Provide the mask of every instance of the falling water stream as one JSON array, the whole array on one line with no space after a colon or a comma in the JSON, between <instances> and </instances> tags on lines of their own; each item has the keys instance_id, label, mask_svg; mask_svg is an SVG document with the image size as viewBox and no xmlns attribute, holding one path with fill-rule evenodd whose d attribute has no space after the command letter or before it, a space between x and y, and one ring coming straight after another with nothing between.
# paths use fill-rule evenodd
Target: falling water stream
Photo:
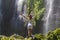
<instances>
[{"instance_id":1,"label":"falling water stream","mask_svg":"<svg viewBox=\"0 0 60 40\"><path fill-rule=\"evenodd\" d=\"M60 10L59 12L60 8L60 0L56 1L58 0L45 0L45 5L46 9L43 19L44 17L44 26L45 30L44 33L46 33L51 30L55 30L55 29L60 27L60 22L59 24L60 20L60 17L59 19L60 15Z\"/></svg>"},{"instance_id":2,"label":"falling water stream","mask_svg":"<svg viewBox=\"0 0 60 40\"><path fill-rule=\"evenodd\" d=\"M20 34L25 35L25 31L23 31L27 29L26 28L25 29L24 24L22 16L18 15L21 13L26 14L25 11L26 13L26 4L24 2L27 0L0 0L0 36L1 34L4 35L11 35L15 33L19 34L22 35Z\"/></svg>"},{"instance_id":3,"label":"falling water stream","mask_svg":"<svg viewBox=\"0 0 60 40\"><path fill-rule=\"evenodd\" d=\"M23 34L23 30L25 30L24 23L23 21L24 21L23 16L19 15L21 12L22 14L26 15L26 4L24 4L26 0L16 0L15 5L16 5L16 10L17 10L17 17L16 16L13 16L12 21L11 21L11 24L13 26L12 29L14 29L14 32L18 34ZM22 29L24 29L22 30ZM19 32L19 31L21 31Z\"/></svg>"},{"instance_id":4,"label":"falling water stream","mask_svg":"<svg viewBox=\"0 0 60 40\"><path fill-rule=\"evenodd\" d=\"M50 19L49 18L52 14L53 10L52 12L53 8L53 0L46 0L46 11L47 9L46 14L47 14L46 19L45 28L46 26L45 32L47 33L49 25L49 21Z\"/></svg>"}]
</instances>

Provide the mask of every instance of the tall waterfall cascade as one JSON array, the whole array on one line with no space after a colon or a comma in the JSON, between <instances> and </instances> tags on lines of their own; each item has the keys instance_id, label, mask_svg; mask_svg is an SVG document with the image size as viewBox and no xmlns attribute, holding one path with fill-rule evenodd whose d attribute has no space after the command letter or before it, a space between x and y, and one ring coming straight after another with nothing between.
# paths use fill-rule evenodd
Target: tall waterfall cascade
<instances>
[{"instance_id":1,"label":"tall waterfall cascade","mask_svg":"<svg viewBox=\"0 0 60 40\"><path fill-rule=\"evenodd\" d=\"M45 0L45 5L46 9L43 19L44 17L44 29L45 27L44 31L45 29L44 33L48 33L46 32L53 30L57 28L59 28L60 24L59 21L60 23L60 18L59 20L60 14L60 10L59 12L60 8L60 4L59 6L60 2L60 1L52 0Z\"/></svg>"}]
</instances>

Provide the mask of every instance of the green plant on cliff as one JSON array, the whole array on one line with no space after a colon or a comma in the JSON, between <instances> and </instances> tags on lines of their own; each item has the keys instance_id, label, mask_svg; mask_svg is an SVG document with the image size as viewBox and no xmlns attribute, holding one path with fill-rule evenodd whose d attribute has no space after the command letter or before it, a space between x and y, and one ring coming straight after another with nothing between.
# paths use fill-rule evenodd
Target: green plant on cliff
<instances>
[{"instance_id":1,"label":"green plant on cliff","mask_svg":"<svg viewBox=\"0 0 60 40\"><path fill-rule=\"evenodd\" d=\"M44 5L44 0L32 0L34 1L30 0L27 0L28 7L27 8L27 14L28 14L32 11L33 16L34 16L32 20L33 20L34 25L36 25L36 21L40 20L40 19L43 14L45 10Z\"/></svg>"}]
</instances>

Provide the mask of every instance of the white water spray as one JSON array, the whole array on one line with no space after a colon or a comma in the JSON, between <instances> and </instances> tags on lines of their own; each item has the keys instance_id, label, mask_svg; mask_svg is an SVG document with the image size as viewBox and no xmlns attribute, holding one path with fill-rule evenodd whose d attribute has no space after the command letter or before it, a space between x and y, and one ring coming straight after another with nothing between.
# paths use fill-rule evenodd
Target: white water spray
<instances>
[{"instance_id":1,"label":"white water spray","mask_svg":"<svg viewBox=\"0 0 60 40\"><path fill-rule=\"evenodd\" d=\"M22 13L22 9L23 11L24 16L26 13L26 5L23 4L26 0L18 0L17 3L17 10L19 14ZM19 17L20 19L23 18L20 14ZM24 5L24 7L22 6ZM23 7L23 10L22 8Z\"/></svg>"},{"instance_id":2,"label":"white water spray","mask_svg":"<svg viewBox=\"0 0 60 40\"><path fill-rule=\"evenodd\" d=\"M24 0L18 0L17 3L17 8L18 12L21 12L21 10L23 3Z\"/></svg>"},{"instance_id":3,"label":"white water spray","mask_svg":"<svg viewBox=\"0 0 60 40\"><path fill-rule=\"evenodd\" d=\"M47 17L46 15L46 19L45 23L46 21L45 26L45 33L49 32L48 31L49 23L49 18L52 14L53 6L53 0L46 0L46 13Z\"/></svg>"}]
</instances>

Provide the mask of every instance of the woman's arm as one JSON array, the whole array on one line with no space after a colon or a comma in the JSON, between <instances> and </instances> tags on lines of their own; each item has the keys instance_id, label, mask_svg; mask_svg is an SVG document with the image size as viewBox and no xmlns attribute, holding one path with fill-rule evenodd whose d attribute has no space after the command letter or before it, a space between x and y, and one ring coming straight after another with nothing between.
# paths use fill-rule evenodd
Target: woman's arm
<instances>
[{"instance_id":1,"label":"woman's arm","mask_svg":"<svg viewBox=\"0 0 60 40\"><path fill-rule=\"evenodd\" d=\"M28 20L29 20L29 17L22 14L19 14L22 16Z\"/></svg>"}]
</instances>

